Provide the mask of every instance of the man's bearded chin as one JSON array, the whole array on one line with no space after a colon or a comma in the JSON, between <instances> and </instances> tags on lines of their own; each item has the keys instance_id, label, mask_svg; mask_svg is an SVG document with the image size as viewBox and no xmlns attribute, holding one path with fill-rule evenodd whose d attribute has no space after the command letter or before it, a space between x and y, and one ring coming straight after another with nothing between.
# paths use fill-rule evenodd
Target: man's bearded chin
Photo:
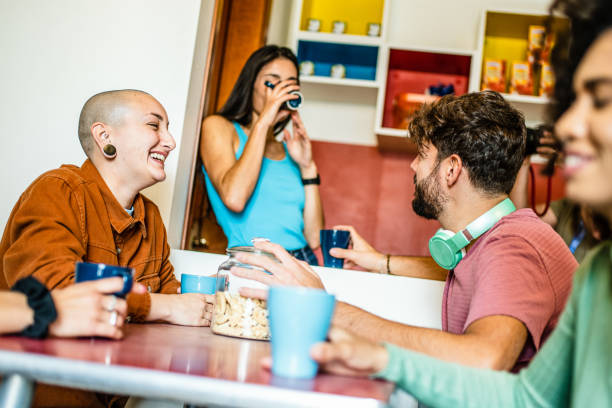
<instances>
[{"instance_id":1,"label":"man's bearded chin","mask_svg":"<svg viewBox=\"0 0 612 408\"><path fill-rule=\"evenodd\" d=\"M444 201L439 188L436 183L435 178L436 173L435 171L420 183L416 182L416 175L415 178L415 195L412 204L413 209L416 214L427 219L437 219L442 210L442 204Z\"/></svg>"}]
</instances>

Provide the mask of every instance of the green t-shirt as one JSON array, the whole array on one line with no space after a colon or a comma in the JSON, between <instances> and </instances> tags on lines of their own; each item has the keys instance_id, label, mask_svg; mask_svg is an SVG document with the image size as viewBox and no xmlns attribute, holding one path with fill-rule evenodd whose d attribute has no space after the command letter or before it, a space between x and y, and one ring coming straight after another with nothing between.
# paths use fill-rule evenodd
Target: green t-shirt
<instances>
[{"instance_id":1,"label":"green t-shirt","mask_svg":"<svg viewBox=\"0 0 612 408\"><path fill-rule=\"evenodd\" d=\"M400 387L431 407L577 407L612 407L612 243L606 241L591 251L576 273L572 293L556 328L529 366L517 374L479 369L441 361L428 356L386 344L389 354L389 362L386 368L375 376L394 382Z\"/></svg>"}]
</instances>

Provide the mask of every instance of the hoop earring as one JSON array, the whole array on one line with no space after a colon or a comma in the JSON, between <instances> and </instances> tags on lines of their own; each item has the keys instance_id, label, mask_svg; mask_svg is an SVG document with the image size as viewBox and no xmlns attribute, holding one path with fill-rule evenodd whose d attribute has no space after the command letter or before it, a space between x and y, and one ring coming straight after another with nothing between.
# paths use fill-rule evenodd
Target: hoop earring
<instances>
[{"instance_id":1,"label":"hoop earring","mask_svg":"<svg viewBox=\"0 0 612 408\"><path fill-rule=\"evenodd\" d=\"M109 143L102 148L104 157L110 160L114 159L116 156L116 148L113 144Z\"/></svg>"}]
</instances>

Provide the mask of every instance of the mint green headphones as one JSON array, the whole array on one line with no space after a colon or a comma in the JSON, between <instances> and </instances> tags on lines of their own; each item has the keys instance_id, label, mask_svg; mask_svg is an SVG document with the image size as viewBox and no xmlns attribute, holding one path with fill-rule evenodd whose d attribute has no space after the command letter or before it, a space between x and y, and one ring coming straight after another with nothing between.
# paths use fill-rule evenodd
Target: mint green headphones
<instances>
[{"instance_id":1,"label":"mint green headphones","mask_svg":"<svg viewBox=\"0 0 612 408\"><path fill-rule=\"evenodd\" d=\"M472 222L463 230L457 233L447 230L439 229L429 241L429 250L431 255L438 265L447 270L453 269L462 260L466 253L464 248L473 240L479 237L491 228L503 217L517 210L510 199L507 198L492 208Z\"/></svg>"}]
</instances>

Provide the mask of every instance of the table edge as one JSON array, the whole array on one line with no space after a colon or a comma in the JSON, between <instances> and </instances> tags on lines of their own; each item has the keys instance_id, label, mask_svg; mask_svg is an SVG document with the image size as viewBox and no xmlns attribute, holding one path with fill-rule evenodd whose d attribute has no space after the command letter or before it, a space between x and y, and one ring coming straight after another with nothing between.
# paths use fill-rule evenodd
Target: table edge
<instances>
[{"instance_id":1,"label":"table edge","mask_svg":"<svg viewBox=\"0 0 612 408\"><path fill-rule=\"evenodd\" d=\"M387 402L370 398L365 398L283 388L272 385L251 384L234 381L135 367L113 365L23 352L0 350L0 374L19 374L42 383L105 393L135 396L149 399L170 400L194 404L213 404L221 406L252 407L286 406L295 407L326 407L349 406L358 408L363 407L386 407ZM143 378L148 379L145 384Z\"/></svg>"}]
</instances>

